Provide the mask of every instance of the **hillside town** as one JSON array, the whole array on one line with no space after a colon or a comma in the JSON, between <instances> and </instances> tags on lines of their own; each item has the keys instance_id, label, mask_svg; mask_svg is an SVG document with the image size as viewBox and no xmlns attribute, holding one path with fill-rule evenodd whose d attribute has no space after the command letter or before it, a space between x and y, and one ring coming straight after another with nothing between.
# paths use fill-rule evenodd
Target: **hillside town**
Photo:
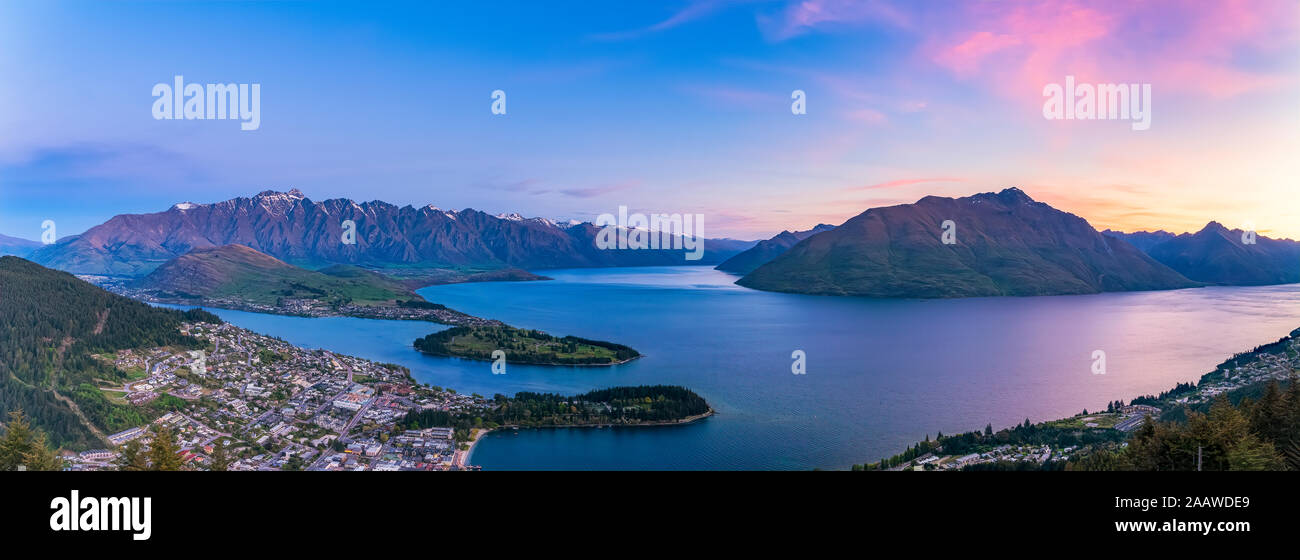
<instances>
[{"instance_id":1,"label":"hillside town","mask_svg":"<svg viewBox=\"0 0 1300 560\"><path fill-rule=\"evenodd\" d=\"M123 351L101 356L127 375L128 382L100 390L140 407L165 396L180 399L180 405L145 425L135 426L106 436L115 449L96 449L67 457L71 470L113 469L123 446L135 440L148 447L157 427L166 427L173 433L187 468L208 469L219 445L230 459L227 470L414 471L475 469L467 463L469 434L458 434L450 428L406 429L400 424L409 411L436 410L454 413L482 410L493 405L486 398L418 385L404 368L320 350L308 350L228 324L185 323L181 332L207 342L205 350L152 349Z\"/></svg>"},{"instance_id":2,"label":"hillside town","mask_svg":"<svg viewBox=\"0 0 1300 560\"><path fill-rule=\"evenodd\" d=\"M1080 432L1091 431L1105 432L1122 447L1128 446L1122 437L1139 429L1150 419L1159 419L1164 411L1174 407L1205 405L1221 395L1274 381L1285 381L1300 373L1300 328L1282 340L1261 350L1234 357L1201 378L1200 383L1183 385L1158 399L1148 397L1141 400L1153 403L1115 406L1104 412L1090 414L1086 412L1069 418L1046 422L1042 426ZM1032 445L1000 445L976 453L944 454L941 448L933 452L928 452L885 469L897 471L942 470L967 470L984 465L1035 465L1043 467L1056 463L1065 464L1075 454L1085 449L1080 446Z\"/></svg>"}]
</instances>

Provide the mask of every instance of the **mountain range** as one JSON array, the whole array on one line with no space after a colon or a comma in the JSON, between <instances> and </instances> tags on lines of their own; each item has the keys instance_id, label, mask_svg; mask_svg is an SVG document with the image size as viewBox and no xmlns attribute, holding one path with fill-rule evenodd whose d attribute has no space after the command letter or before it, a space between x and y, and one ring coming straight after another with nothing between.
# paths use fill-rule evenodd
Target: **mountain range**
<instances>
[{"instance_id":1,"label":"mountain range","mask_svg":"<svg viewBox=\"0 0 1300 560\"><path fill-rule=\"evenodd\" d=\"M753 247L734 256L715 267L718 270L744 275L749 273L766 263L783 254L799 242L815 234L834 229L834 225L820 224L810 230L791 232L787 230L769 239L761 241Z\"/></svg>"},{"instance_id":2,"label":"mountain range","mask_svg":"<svg viewBox=\"0 0 1300 560\"><path fill-rule=\"evenodd\" d=\"M1246 233L1240 229L1229 229L1213 220L1198 232L1175 235L1165 232L1107 233L1143 248L1150 256L1190 279L1200 282L1223 285L1268 285L1300 282L1300 243L1289 239L1273 239L1255 234L1253 243L1248 243Z\"/></svg>"},{"instance_id":3,"label":"mountain range","mask_svg":"<svg viewBox=\"0 0 1300 560\"><path fill-rule=\"evenodd\" d=\"M1016 187L996 193L984 193L962 198L928 196L915 203L867 210L834 229L809 236L736 282L742 286L765 290L816 294L920 298L1081 294L1114 291L1172 289L1198 285L1123 240L1101 234L1084 219L1035 201ZM950 219L954 226L955 244L943 243L944 223Z\"/></svg>"},{"instance_id":4,"label":"mountain range","mask_svg":"<svg viewBox=\"0 0 1300 560\"><path fill-rule=\"evenodd\" d=\"M196 249L241 244L294 265L316 268L333 264L352 264L370 267L415 267L544 268L716 264L752 246L753 242L707 238L703 260L687 261L682 250L600 250L594 242L599 228L590 223L560 223L540 218L525 219L517 215L494 216L472 209L453 211L429 207L396 206L382 201L358 202L343 198L315 202L296 189L287 192L265 191L250 198L242 197L210 204L181 203L159 213L118 215L86 232L35 250L31 260L46 266L75 273L120 276L144 276L165 262ZM355 244L342 243L345 220L355 222Z\"/></svg>"}]
</instances>

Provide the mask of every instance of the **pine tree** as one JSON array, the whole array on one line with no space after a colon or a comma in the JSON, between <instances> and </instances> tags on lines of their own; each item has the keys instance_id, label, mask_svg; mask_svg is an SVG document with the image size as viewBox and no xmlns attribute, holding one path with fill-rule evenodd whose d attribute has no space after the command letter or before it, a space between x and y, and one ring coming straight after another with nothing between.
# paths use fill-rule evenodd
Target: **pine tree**
<instances>
[{"instance_id":1,"label":"pine tree","mask_svg":"<svg viewBox=\"0 0 1300 560\"><path fill-rule=\"evenodd\" d=\"M181 470L183 462L179 454L179 449L175 441L175 437L170 429L165 427L158 427L155 432L151 445L149 456L152 471L176 471Z\"/></svg>"},{"instance_id":2,"label":"pine tree","mask_svg":"<svg viewBox=\"0 0 1300 560\"><path fill-rule=\"evenodd\" d=\"M13 471L21 467L29 471L46 471L61 470L64 466L63 461L54 454L47 445L47 438L44 432L32 429L21 410L15 410L10 413L10 421L5 427L5 436L0 441L0 471Z\"/></svg>"},{"instance_id":3,"label":"pine tree","mask_svg":"<svg viewBox=\"0 0 1300 560\"><path fill-rule=\"evenodd\" d=\"M225 445L219 440L214 443L213 452L211 456L210 469L213 471L227 471L230 461Z\"/></svg>"},{"instance_id":4,"label":"pine tree","mask_svg":"<svg viewBox=\"0 0 1300 560\"><path fill-rule=\"evenodd\" d=\"M6 426L4 439L0 441L0 471L14 471L22 464L29 447L33 435L29 424L25 419L21 409L10 412L10 421Z\"/></svg>"},{"instance_id":5,"label":"pine tree","mask_svg":"<svg viewBox=\"0 0 1300 560\"><path fill-rule=\"evenodd\" d=\"M149 470L148 458L142 448L138 439L132 440L125 445L119 455L116 465L120 471L140 471Z\"/></svg>"}]
</instances>

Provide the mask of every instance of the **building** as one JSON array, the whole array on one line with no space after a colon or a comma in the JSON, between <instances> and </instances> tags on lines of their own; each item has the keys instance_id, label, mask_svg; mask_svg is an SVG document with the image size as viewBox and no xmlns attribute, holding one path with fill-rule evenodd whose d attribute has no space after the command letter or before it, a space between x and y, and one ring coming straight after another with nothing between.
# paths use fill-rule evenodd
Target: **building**
<instances>
[{"instance_id":1,"label":"building","mask_svg":"<svg viewBox=\"0 0 1300 560\"><path fill-rule=\"evenodd\" d=\"M116 445L122 445L132 440L139 438L145 434L145 427L136 427L108 436L109 441Z\"/></svg>"}]
</instances>

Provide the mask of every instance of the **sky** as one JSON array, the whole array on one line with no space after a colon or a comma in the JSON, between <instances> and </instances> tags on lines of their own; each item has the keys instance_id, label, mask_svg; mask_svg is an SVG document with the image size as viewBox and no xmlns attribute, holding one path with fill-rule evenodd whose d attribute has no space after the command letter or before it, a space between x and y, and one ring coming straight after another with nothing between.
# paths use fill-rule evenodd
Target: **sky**
<instances>
[{"instance_id":1,"label":"sky","mask_svg":"<svg viewBox=\"0 0 1300 560\"><path fill-rule=\"evenodd\" d=\"M1291 1L904 2L829 0L689 0L589 2L536 1L377 3L0 2L0 234L39 240L43 220L55 220L59 236L78 233L121 213L157 212L183 201L213 202L266 190L300 189L311 199L348 198L585 221L627 205L632 211L704 214L707 236L757 239L822 223L838 224L872 207L914 202L925 195L962 196L1017 186L1039 200L1086 218L1098 229L1196 231L1212 220L1275 237L1300 238L1300 4ZM245 132L235 120L155 120L153 87L181 75L187 83L260 84L260 128ZM1150 84L1150 129L1135 131L1128 120L1045 119L1044 88L1068 77L1082 84ZM494 90L506 92L506 114L492 114ZM806 114L792 114L793 91L804 91Z\"/></svg>"}]
</instances>

